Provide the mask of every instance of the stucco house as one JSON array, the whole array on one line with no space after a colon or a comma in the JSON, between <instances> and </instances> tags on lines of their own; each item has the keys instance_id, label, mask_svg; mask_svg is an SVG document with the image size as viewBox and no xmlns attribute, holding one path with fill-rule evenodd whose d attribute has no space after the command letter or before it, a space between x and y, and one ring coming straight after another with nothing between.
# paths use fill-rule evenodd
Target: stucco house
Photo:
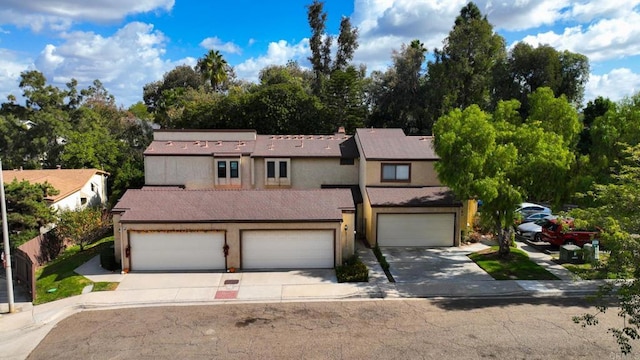
<instances>
[{"instance_id":1,"label":"stucco house","mask_svg":"<svg viewBox=\"0 0 640 360\"><path fill-rule=\"evenodd\" d=\"M439 159L432 149L432 137L406 136L401 129L359 129L352 137L341 130L331 135L259 135L253 130L155 130L153 141L145 151L145 188L138 190L129 190L113 209L116 256L125 271L167 270L281 269L286 268L332 268L353 254L355 236L363 236L371 245L392 246L457 246L460 241L460 231L466 224L466 207L439 183L433 164Z\"/></svg>"},{"instance_id":2,"label":"stucco house","mask_svg":"<svg viewBox=\"0 0 640 360\"><path fill-rule=\"evenodd\" d=\"M107 201L107 179L109 174L104 171L96 169L52 169L28 170L17 169L4 171L4 183L11 183L14 179L21 181L25 180L31 183L37 183L41 184L47 182L60 192L59 194L46 197L51 207L57 210L70 210L81 209L88 206L106 205Z\"/></svg>"}]
</instances>

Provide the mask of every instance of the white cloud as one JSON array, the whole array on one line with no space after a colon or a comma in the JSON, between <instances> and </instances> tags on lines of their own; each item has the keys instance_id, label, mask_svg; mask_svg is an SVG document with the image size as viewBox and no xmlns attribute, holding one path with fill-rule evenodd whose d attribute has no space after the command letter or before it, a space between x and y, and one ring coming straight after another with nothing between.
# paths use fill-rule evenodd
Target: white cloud
<instances>
[{"instance_id":1,"label":"white cloud","mask_svg":"<svg viewBox=\"0 0 640 360\"><path fill-rule=\"evenodd\" d=\"M606 74L602 75L597 75L591 74L589 81L585 88L585 100L589 101L599 96L607 98L617 102L625 97L631 96L640 91L640 74L636 73L626 68L619 68L613 70Z\"/></svg>"},{"instance_id":2,"label":"white cloud","mask_svg":"<svg viewBox=\"0 0 640 360\"><path fill-rule=\"evenodd\" d=\"M525 37L523 41L533 45L542 44L548 44L559 49L565 49L586 55L595 62L632 56L640 54L640 14L636 12L627 13L624 17L612 19L602 19L585 28L578 26L565 28L563 33L547 32Z\"/></svg>"},{"instance_id":3,"label":"white cloud","mask_svg":"<svg viewBox=\"0 0 640 360\"><path fill-rule=\"evenodd\" d=\"M623 17L630 12L634 12L634 8L640 5L640 0L617 0L615 1L592 1L580 2L573 4L570 14L574 18L582 22L589 22L595 19L603 17L610 18Z\"/></svg>"},{"instance_id":4,"label":"white cloud","mask_svg":"<svg viewBox=\"0 0 640 360\"><path fill-rule=\"evenodd\" d=\"M217 37L208 37L203 40L200 44L203 48L210 50L218 50L225 53L232 54L241 54L242 51L240 47L232 42L228 42L224 43L222 40Z\"/></svg>"},{"instance_id":5,"label":"white cloud","mask_svg":"<svg viewBox=\"0 0 640 360\"><path fill-rule=\"evenodd\" d=\"M308 39L305 38L296 44L290 44L286 41L282 40L270 43L266 55L255 58L251 58L234 67L234 69L238 77L249 81L258 82L258 77L260 70L270 65L285 65L290 60L298 60L301 65L306 61L306 57L310 56L310 51L308 45Z\"/></svg>"},{"instance_id":6,"label":"white cloud","mask_svg":"<svg viewBox=\"0 0 640 360\"><path fill-rule=\"evenodd\" d=\"M20 73L26 70L29 70L31 66L30 60L26 59L21 59L20 55L10 50L0 48L0 102L6 101L8 95L11 94L19 98L20 98L21 94L19 91L18 85L20 80Z\"/></svg>"},{"instance_id":7,"label":"white cloud","mask_svg":"<svg viewBox=\"0 0 640 360\"><path fill-rule=\"evenodd\" d=\"M134 22L126 25L111 36L107 37L90 32L74 32L61 34L64 41L59 47L49 44L44 48L35 62L37 69L45 74L49 81L60 87L73 78L77 79L81 88L88 86L94 79L99 79L116 98L116 102L128 105L141 99L142 88L147 83L161 79L164 73L181 64L195 65L196 59L188 58L177 61L169 61L164 59L166 39L163 33L153 29L153 25Z\"/></svg>"},{"instance_id":8,"label":"white cloud","mask_svg":"<svg viewBox=\"0 0 640 360\"><path fill-rule=\"evenodd\" d=\"M69 29L73 22L93 21L98 22L111 22L119 20L131 15L161 10L169 11L173 8L175 0L93 0L89 1L83 0L59 0L55 1L47 0L3 0L0 10L0 24L11 24L21 27L28 27L37 32L47 28L59 31Z\"/></svg>"}]
</instances>

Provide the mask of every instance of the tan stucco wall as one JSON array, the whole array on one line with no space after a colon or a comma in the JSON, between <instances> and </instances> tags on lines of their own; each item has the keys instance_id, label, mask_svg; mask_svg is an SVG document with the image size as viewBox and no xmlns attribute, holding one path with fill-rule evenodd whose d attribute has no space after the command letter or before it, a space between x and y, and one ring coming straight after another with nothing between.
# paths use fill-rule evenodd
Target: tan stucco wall
<instances>
[{"instance_id":1,"label":"tan stucco wall","mask_svg":"<svg viewBox=\"0 0 640 360\"><path fill-rule=\"evenodd\" d=\"M335 265L341 265L343 260L354 252L353 233L344 230L344 224L348 225L349 230L354 228L354 217L352 213L344 213L342 222L263 223L194 223L164 224L130 223L121 224L118 217L114 216L114 230L116 259L121 260L123 270L130 268L129 258L125 256L125 250L128 244L130 231L168 231L172 230L181 231L187 230L202 231L221 231L225 233L226 243L229 247L229 254L227 258L227 267L233 267L241 269L240 235L242 230L319 230L326 229L335 231Z\"/></svg>"},{"instance_id":2,"label":"tan stucco wall","mask_svg":"<svg viewBox=\"0 0 640 360\"><path fill-rule=\"evenodd\" d=\"M441 186L441 184L437 176L437 173L434 167L435 161L366 161L366 167L364 175L365 186ZM397 182L381 181L381 171L383 163L390 164L411 164L410 182Z\"/></svg>"},{"instance_id":3,"label":"tan stucco wall","mask_svg":"<svg viewBox=\"0 0 640 360\"><path fill-rule=\"evenodd\" d=\"M145 156L145 185L184 185L186 188L195 189L213 188L214 170L214 161L213 157L207 156Z\"/></svg>"},{"instance_id":4,"label":"tan stucco wall","mask_svg":"<svg viewBox=\"0 0 640 360\"><path fill-rule=\"evenodd\" d=\"M358 160L356 159L354 165L340 165L340 158L290 158L290 179L291 185L285 188L302 189L319 189L323 185L353 185L358 184ZM254 158L255 176L255 188L260 189L265 188L265 158Z\"/></svg>"},{"instance_id":5,"label":"tan stucco wall","mask_svg":"<svg viewBox=\"0 0 640 360\"><path fill-rule=\"evenodd\" d=\"M473 226L474 219L478 209L476 200L468 200L463 202L463 206L461 211L460 222L460 229L464 232L471 229Z\"/></svg>"}]
</instances>

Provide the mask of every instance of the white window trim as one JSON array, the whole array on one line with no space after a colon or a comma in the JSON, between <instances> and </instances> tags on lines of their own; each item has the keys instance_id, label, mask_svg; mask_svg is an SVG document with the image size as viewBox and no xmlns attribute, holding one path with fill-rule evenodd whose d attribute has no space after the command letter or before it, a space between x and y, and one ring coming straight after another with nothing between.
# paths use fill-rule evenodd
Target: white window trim
<instances>
[{"instance_id":1,"label":"white window trim","mask_svg":"<svg viewBox=\"0 0 640 360\"><path fill-rule=\"evenodd\" d=\"M265 185L291 185L291 162L290 158L264 158L264 173ZM268 162L274 162L275 172L275 177L269 178L268 175ZM285 162L287 167L287 172L286 177L280 177L280 163Z\"/></svg>"},{"instance_id":2,"label":"white window trim","mask_svg":"<svg viewBox=\"0 0 640 360\"><path fill-rule=\"evenodd\" d=\"M241 158L228 158L214 158L214 169L215 179L216 185L239 185L241 181L242 175L242 165ZM225 177L218 177L218 165L220 161L225 163L226 172ZM233 161L238 161L238 177L231 177L231 162L235 162Z\"/></svg>"}]
</instances>

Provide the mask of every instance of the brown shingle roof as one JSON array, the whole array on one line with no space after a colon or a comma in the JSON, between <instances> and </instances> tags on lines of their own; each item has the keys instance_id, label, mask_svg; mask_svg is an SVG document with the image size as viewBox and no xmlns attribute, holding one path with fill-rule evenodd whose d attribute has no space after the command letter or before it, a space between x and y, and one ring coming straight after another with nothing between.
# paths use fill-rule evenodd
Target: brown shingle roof
<instances>
[{"instance_id":1,"label":"brown shingle roof","mask_svg":"<svg viewBox=\"0 0 640 360\"><path fill-rule=\"evenodd\" d=\"M358 152L353 137L342 134L335 135L258 135L256 140L238 141L206 141L202 140L196 141L153 141L144 152L144 156L165 155L217 156L234 155L249 155L257 157L315 157L358 158Z\"/></svg>"},{"instance_id":2,"label":"brown shingle roof","mask_svg":"<svg viewBox=\"0 0 640 360\"><path fill-rule=\"evenodd\" d=\"M452 191L446 187L417 187L413 188L395 187L367 187L366 191L372 206L377 207L426 207L449 206L460 206L461 202L456 199Z\"/></svg>"},{"instance_id":3,"label":"brown shingle roof","mask_svg":"<svg viewBox=\"0 0 640 360\"><path fill-rule=\"evenodd\" d=\"M350 140L350 136L342 134L334 135L258 135L253 156L260 157L342 157L354 158L357 157L357 150L354 143Z\"/></svg>"},{"instance_id":4,"label":"brown shingle roof","mask_svg":"<svg viewBox=\"0 0 640 360\"><path fill-rule=\"evenodd\" d=\"M254 151L255 141L250 140L248 141L153 141L147 148L144 153L145 156L162 155L199 155L203 156L222 155L236 155L249 154Z\"/></svg>"},{"instance_id":5,"label":"brown shingle roof","mask_svg":"<svg viewBox=\"0 0 640 360\"><path fill-rule=\"evenodd\" d=\"M3 172L3 178L5 183L9 183L16 179L19 181L25 180L31 183L42 183L47 182L60 192L58 195L46 197L54 203L78 191L89 182L94 174L108 175L108 173L101 170L93 169L44 169L42 170L8 170Z\"/></svg>"},{"instance_id":6,"label":"brown shingle roof","mask_svg":"<svg viewBox=\"0 0 640 360\"><path fill-rule=\"evenodd\" d=\"M406 136L402 129L385 129L373 128L371 129L356 129L356 135L359 140L363 152L362 156L369 160L435 160L439 159L432 146L433 138L430 136Z\"/></svg>"},{"instance_id":7,"label":"brown shingle roof","mask_svg":"<svg viewBox=\"0 0 640 360\"><path fill-rule=\"evenodd\" d=\"M342 210L354 210L354 204L349 189L295 190L169 190L165 188L155 189L129 189L114 208L113 212L123 212L121 222L216 222L255 221L259 222L298 221L340 221L342 217Z\"/></svg>"}]
</instances>

